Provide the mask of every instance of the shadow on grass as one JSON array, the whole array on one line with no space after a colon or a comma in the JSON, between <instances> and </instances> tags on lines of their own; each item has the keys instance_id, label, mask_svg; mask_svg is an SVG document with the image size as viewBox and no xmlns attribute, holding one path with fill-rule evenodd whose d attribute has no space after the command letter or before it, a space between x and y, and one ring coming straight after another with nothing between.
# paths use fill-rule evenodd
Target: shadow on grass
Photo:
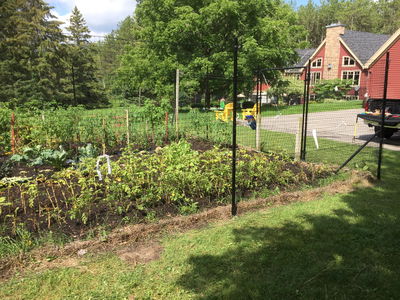
<instances>
[{"instance_id":1,"label":"shadow on grass","mask_svg":"<svg viewBox=\"0 0 400 300\"><path fill-rule=\"evenodd\" d=\"M400 218L399 155L395 154L390 158L386 157L386 163L384 183L370 188L359 189L340 198L345 204L342 209L334 209L331 214L306 214L301 216L301 223L286 222L280 227L256 226L233 230L236 247L220 256L207 255L203 256L194 256L189 259L191 270L180 278L178 283L186 289L198 293L200 299L224 298L229 299L289 299L293 298L316 299L326 298L343 299L397 299L400 295ZM396 171L388 167L397 165Z\"/></svg>"}]
</instances>

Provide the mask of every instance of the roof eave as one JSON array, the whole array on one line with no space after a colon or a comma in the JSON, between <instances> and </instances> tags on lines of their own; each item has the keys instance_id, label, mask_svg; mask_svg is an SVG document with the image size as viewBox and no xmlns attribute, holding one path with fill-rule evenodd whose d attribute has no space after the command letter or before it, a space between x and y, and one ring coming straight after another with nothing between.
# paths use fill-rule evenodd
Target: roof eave
<instances>
[{"instance_id":1,"label":"roof eave","mask_svg":"<svg viewBox=\"0 0 400 300\"><path fill-rule=\"evenodd\" d=\"M365 68L369 69L372 65L374 65L385 52L388 48L389 48L396 42L400 39L400 29L399 29L385 42L365 64Z\"/></svg>"},{"instance_id":2,"label":"roof eave","mask_svg":"<svg viewBox=\"0 0 400 300\"><path fill-rule=\"evenodd\" d=\"M303 67L307 67L308 65L308 61L312 59L320 50L325 44L326 40L325 38L318 47L309 58L307 62L303 65Z\"/></svg>"},{"instance_id":3,"label":"roof eave","mask_svg":"<svg viewBox=\"0 0 400 300\"><path fill-rule=\"evenodd\" d=\"M352 55L360 65L363 68L361 69L365 69L365 67L363 63L361 61L357 56L345 42L340 36L339 39L339 40L350 54Z\"/></svg>"}]
</instances>

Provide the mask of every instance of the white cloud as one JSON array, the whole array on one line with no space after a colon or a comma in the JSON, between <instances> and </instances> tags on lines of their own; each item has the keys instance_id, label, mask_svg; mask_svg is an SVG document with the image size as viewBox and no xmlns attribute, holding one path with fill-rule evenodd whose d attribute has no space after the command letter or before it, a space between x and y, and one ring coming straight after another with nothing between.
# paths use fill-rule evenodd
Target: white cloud
<instances>
[{"instance_id":1,"label":"white cloud","mask_svg":"<svg viewBox=\"0 0 400 300\"><path fill-rule=\"evenodd\" d=\"M54 6L53 12L56 17L62 21L67 23L71 12L74 6L77 6L85 19L89 28L95 36L97 34L101 35L107 33L108 33L112 30L117 28L117 24L119 23L128 16L132 15L136 5L135 0L49 0L50 6Z\"/></svg>"}]
</instances>

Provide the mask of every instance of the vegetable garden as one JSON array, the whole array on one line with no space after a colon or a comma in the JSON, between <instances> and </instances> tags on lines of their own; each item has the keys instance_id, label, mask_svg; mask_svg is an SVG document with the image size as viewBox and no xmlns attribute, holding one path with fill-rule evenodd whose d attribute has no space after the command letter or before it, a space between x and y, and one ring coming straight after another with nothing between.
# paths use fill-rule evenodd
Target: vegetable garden
<instances>
[{"instance_id":1,"label":"vegetable garden","mask_svg":"<svg viewBox=\"0 0 400 300\"><path fill-rule=\"evenodd\" d=\"M0 184L0 230L2 241L8 243L22 231L37 234L44 231L62 232L68 235L80 236L100 225L110 228L129 223L148 222L161 217L193 213L205 208L225 204L231 195L231 159L230 140L231 124L215 120L214 114L202 112L196 109L180 114L180 124L178 133L168 106L158 106L148 103L142 107L134 107L109 110L87 110L76 108L43 112L39 114L29 113L14 113L15 123L11 123L12 111L6 111L2 115L2 149L8 152L1 155ZM237 165L237 189L241 200L266 190L270 193L309 184L330 174L331 169L323 166L293 161L287 154L274 152L260 153L247 148L238 150ZM103 153L111 156L110 165L100 163L96 170L96 158Z\"/></svg>"}]
</instances>

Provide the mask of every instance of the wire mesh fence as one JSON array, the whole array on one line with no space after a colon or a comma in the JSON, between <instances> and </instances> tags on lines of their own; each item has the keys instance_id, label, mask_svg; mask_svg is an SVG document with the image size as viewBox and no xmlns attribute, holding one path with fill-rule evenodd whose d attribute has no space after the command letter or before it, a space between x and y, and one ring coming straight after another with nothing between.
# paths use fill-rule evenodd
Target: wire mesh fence
<instances>
[{"instance_id":1,"label":"wire mesh fence","mask_svg":"<svg viewBox=\"0 0 400 300\"><path fill-rule=\"evenodd\" d=\"M385 89L385 73L390 72L386 67L385 60L383 58L375 64L373 71L366 74L353 66L335 70L341 77L333 86L319 86L323 72L329 72L322 66L313 66L311 61L308 66L274 69L282 74L282 84L273 85L267 78L268 70L259 73L254 79L254 90L249 94L240 96L237 104L236 123L237 144L242 147L264 152L283 153L296 159L340 165L377 132L377 127L366 124L360 116L364 111L364 105L369 97L382 98L393 98L390 86L397 84L391 81ZM2 153L9 152L15 153L27 146L39 145L50 148L61 146L71 149L76 149L85 144L91 143L97 146L103 154L118 151L127 146L136 149L153 149L183 138L193 138L232 149L233 115L232 91L229 91L219 97L214 96L211 107L199 103L199 99L193 104L191 99L186 99L188 103L178 107L178 120L175 119L173 103L172 110L157 106L135 105L110 109L88 110L81 108L75 108L38 112L13 112L9 110L2 110L0 141ZM350 166L364 168L369 164L376 163L381 139L377 136L351 161ZM384 141L384 149L396 151L400 148L399 135L394 129L392 138ZM222 75L210 77L210 81L227 82L232 79ZM344 87L342 81L349 81ZM378 108L375 115L383 110ZM367 79L369 86L366 90Z\"/></svg>"}]
</instances>

